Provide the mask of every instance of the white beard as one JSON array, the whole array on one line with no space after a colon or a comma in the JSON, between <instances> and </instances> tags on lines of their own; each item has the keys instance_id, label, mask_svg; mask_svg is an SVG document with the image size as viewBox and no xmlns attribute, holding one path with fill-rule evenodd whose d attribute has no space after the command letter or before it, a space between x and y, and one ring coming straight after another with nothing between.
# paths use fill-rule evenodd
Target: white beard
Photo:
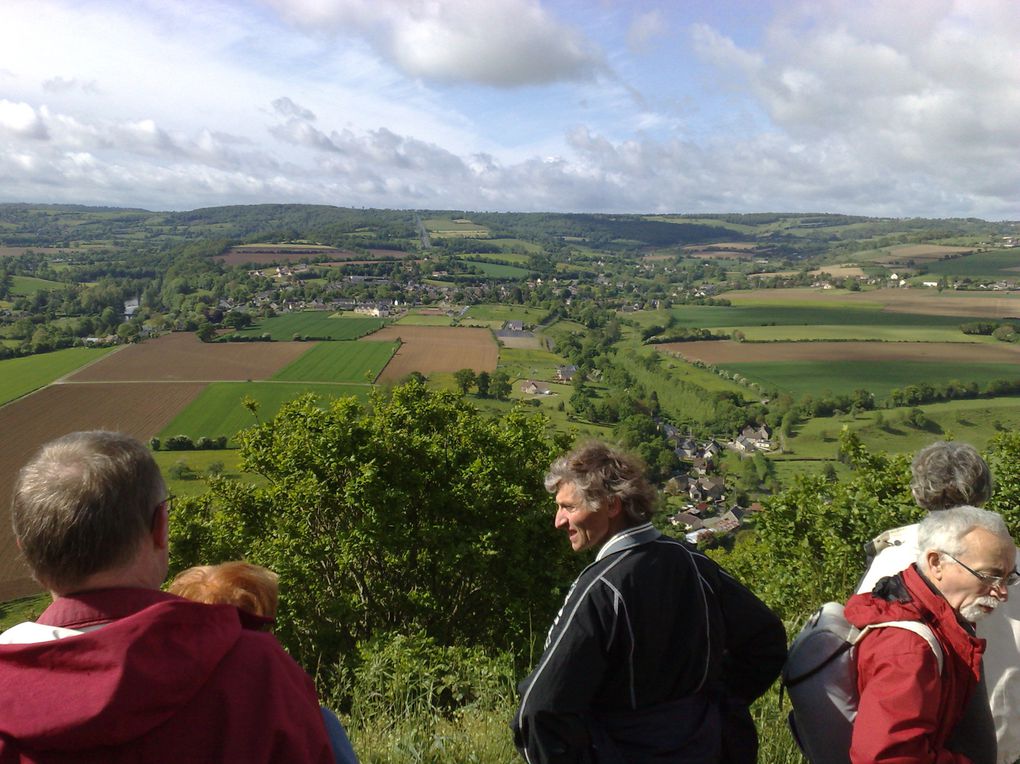
<instances>
[{"instance_id":1,"label":"white beard","mask_svg":"<svg viewBox=\"0 0 1020 764\"><path fill-rule=\"evenodd\" d=\"M960 615L966 620L974 624L992 613L984 611L981 606L989 607L993 610L1001 604L999 599L989 596L979 598L979 599L973 603L960 609Z\"/></svg>"}]
</instances>

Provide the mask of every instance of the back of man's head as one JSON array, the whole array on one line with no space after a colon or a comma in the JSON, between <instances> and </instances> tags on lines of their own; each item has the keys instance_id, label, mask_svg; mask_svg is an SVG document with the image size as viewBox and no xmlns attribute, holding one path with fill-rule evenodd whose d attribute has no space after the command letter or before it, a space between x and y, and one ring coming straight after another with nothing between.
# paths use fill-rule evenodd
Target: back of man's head
<instances>
[{"instance_id":1,"label":"back of man's head","mask_svg":"<svg viewBox=\"0 0 1020 764\"><path fill-rule=\"evenodd\" d=\"M926 447L917 453L911 465L912 478L910 483L912 495L921 508L931 511L944 510L963 505L980 506L986 503L992 494L992 479L988 465L973 447L966 443L951 441L938 441Z\"/></svg>"},{"instance_id":2,"label":"back of man's head","mask_svg":"<svg viewBox=\"0 0 1020 764\"><path fill-rule=\"evenodd\" d=\"M157 466L148 449L134 438L115 432L89 431L73 433L46 444L20 472L15 488L12 509L13 528L19 546L37 580L51 590L73 591L75 586L97 573L117 568L131 561L141 541L152 530L156 509L165 497L166 488Z\"/></svg>"}]
</instances>

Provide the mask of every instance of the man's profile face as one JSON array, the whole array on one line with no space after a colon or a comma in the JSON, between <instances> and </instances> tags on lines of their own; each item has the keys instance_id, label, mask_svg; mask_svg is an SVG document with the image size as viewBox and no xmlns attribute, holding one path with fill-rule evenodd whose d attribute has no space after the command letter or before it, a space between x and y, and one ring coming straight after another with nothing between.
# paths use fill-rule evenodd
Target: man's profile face
<instances>
[{"instance_id":1,"label":"man's profile face","mask_svg":"<svg viewBox=\"0 0 1020 764\"><path fill-rule=\"evenodd\" d=\"M566 532L572 548L575 552L599 546L610 537L610 518L608 510L595 511L587 509L573 483L566 482L560 485L555 497L557 508L555 519L555 527Z\"/></svg>"},{"instance_id":2,"label":"man's profile face","mask_svg":"<svg viewBox=\"0 0 1020 764\"><path fill-rule=\"evenodd\" d=\"M964 536L965 552L960 555L958 564L949 559L943 567L943 576L938 586L947 601L964 619L974 622L992 613L997 606L1008 598L1008 592L1005 586L993 587L970 571L966 567L984 575L998 577L1006 576L1013 570L1016 562L1016 547L984 528L975 528Z\"/></svg>"}]
</instances>

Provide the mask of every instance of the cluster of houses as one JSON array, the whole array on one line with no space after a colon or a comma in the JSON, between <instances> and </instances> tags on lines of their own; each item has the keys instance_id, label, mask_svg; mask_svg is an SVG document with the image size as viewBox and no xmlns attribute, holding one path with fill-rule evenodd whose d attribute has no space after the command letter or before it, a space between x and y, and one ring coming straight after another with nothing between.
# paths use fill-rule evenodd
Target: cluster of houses
<instances>
[{"instance_id":1,"label":"cluster of houses","mask_svg":"<svg viewBox=\"0 0 1020 764\"><path fill-rule=\"evenodd\" d=\"M727 501L726 479L716 474L719 459L725 448L747 455L759 451L771 450L771 430L767 426L747 427L735 438L724 445L715 439L701 440L682 434L671 424L659 422L666 436L673 444L676 455L688 465L688 473L670 478L662 489L667 496L678 497L684 500L680 510L669 518L671 524L684 530L686 539L692 543L699 543L732 533L739 529L748 513L762 510L757 501L746 508Z\"/></svg>"},{"instance_id":2,"label":"cluster of houses","mask_svg":"<svg viewBox=\"0 0 1020 764\"><path fill-rule=\"evenodd\" d=\"M526 379L521 384L520 389L522 393L529 395L550 395L554 393L545 382L532 379ZM578 372L577 365L567 365L563 366L558 366L554 375L554 381L558 383L571 383Z\"/></svg>"}]
</instances>

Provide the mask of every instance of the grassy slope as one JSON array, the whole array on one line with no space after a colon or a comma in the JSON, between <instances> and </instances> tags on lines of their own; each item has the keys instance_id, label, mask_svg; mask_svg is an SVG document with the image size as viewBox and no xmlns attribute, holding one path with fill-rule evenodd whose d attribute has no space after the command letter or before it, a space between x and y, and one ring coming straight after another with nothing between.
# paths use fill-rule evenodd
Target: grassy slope
<instances>
[{"instance_id":1,"label":"grassy slope","mask_svg":"<svg viewBox=\"0 0 1020 764\"><path fill-rule=\"evenodd\" d=\"M483 320L500 321L519 320L526 324L539 324L549 313L543 309L521 305L480 304L470 306L465 317Z\"/></svg>"},{"instance_id":2,"label":"grassy slope","mask_svg":"<svg viewBox=\"0 0 1020 764\"><path fill-rule=\"evenodd\" d=\"M6 403L43 386L111 352L112 348L69 348L48 353L0 361L0 405Z\"/></svg>"}]
</instances>

